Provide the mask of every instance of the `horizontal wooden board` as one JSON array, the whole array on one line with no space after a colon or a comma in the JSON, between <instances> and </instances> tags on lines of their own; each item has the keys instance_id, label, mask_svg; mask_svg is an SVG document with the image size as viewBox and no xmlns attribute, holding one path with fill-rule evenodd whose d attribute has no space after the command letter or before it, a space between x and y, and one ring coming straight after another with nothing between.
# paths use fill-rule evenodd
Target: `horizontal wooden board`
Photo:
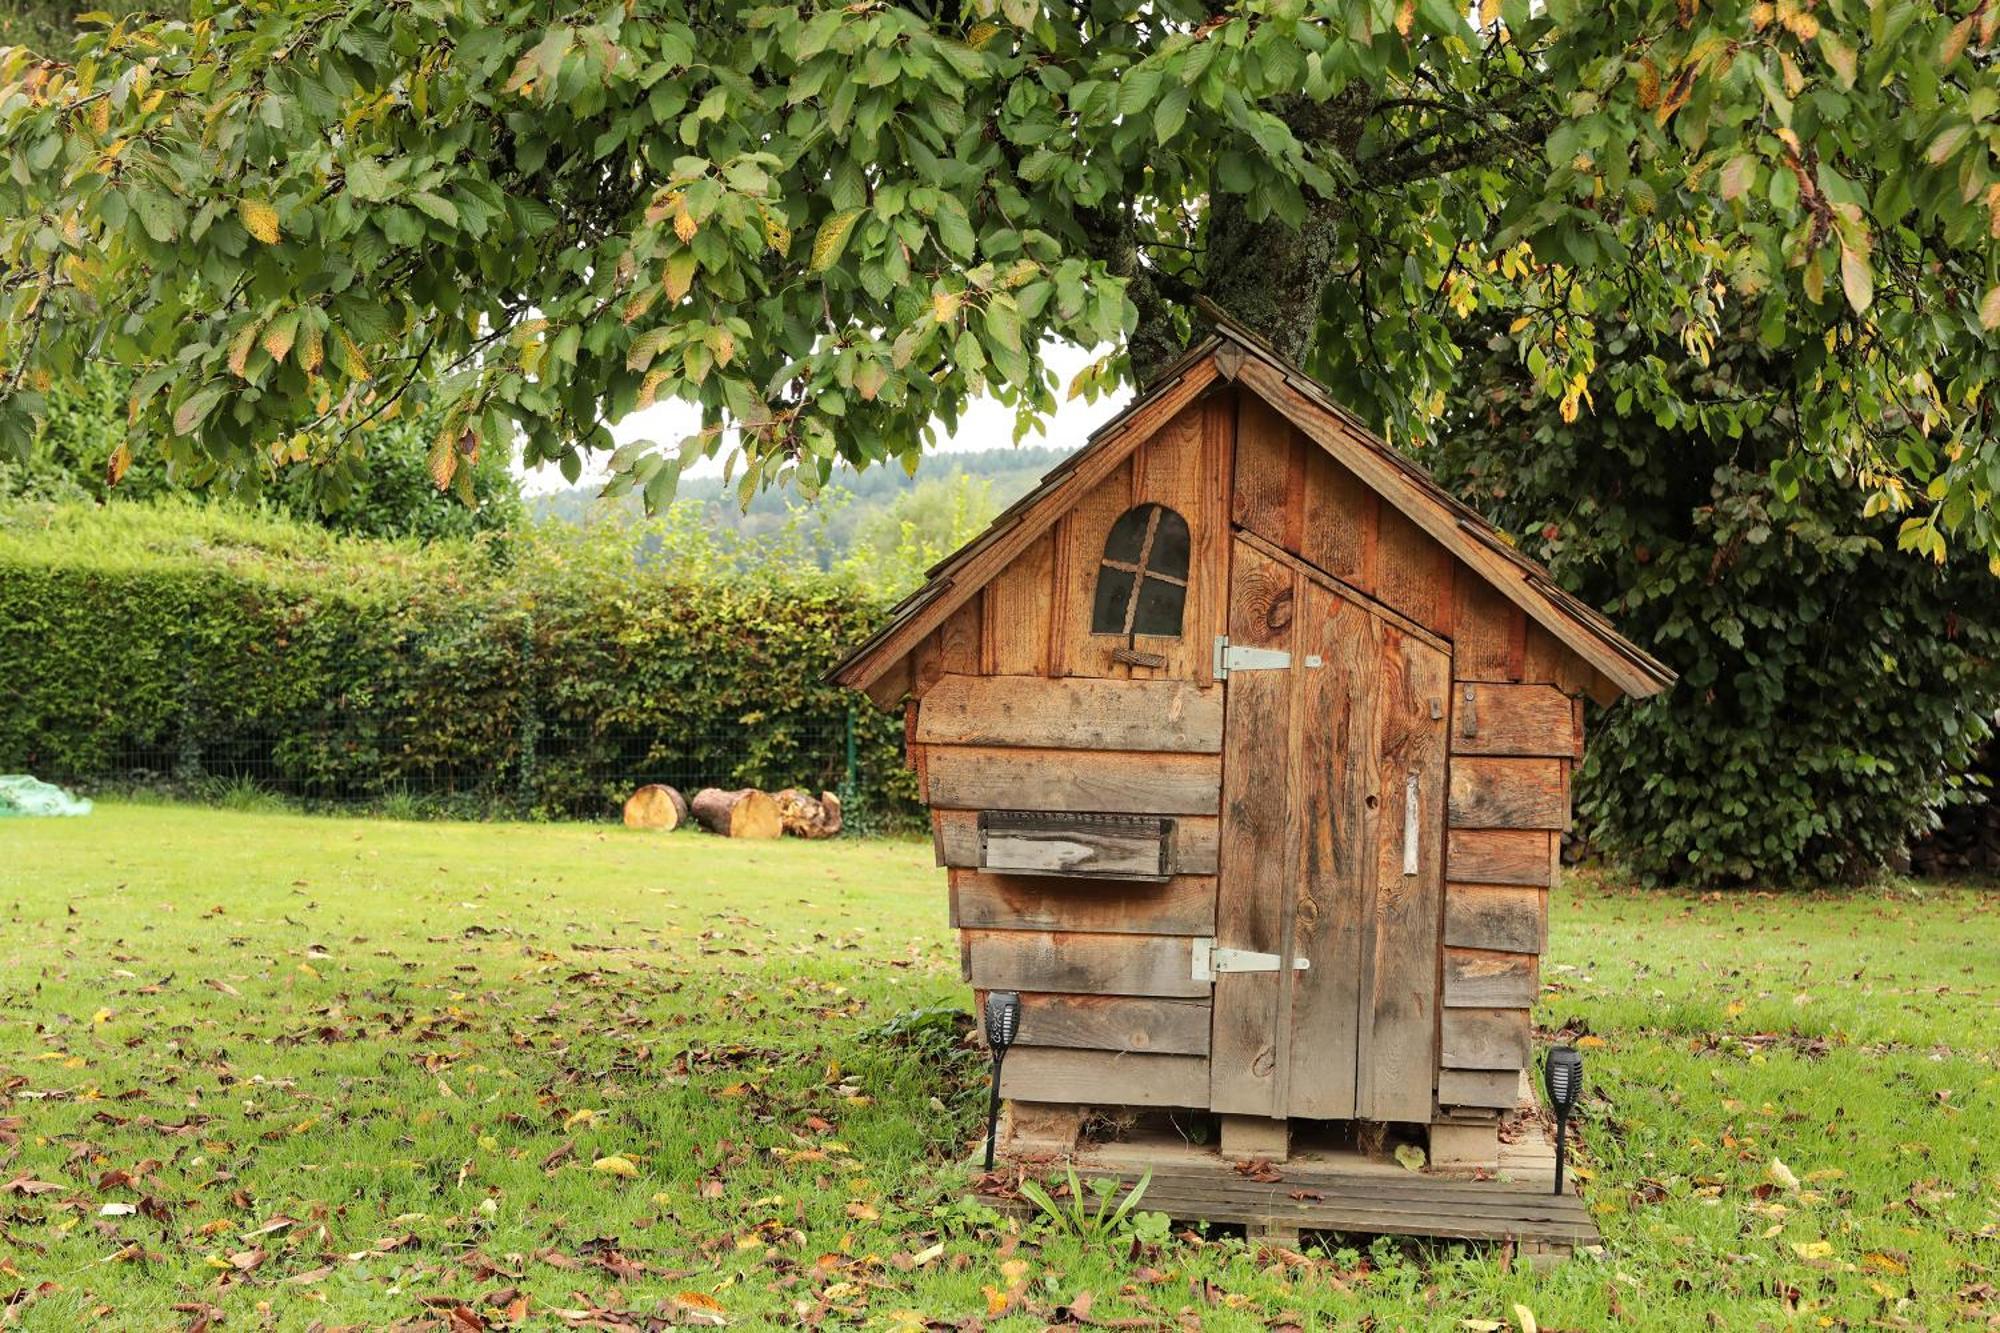
<instances>
[{"instance_id":1,"label":"horizontal wooden board","mask_svg":"<svg viewBox=\"0 0 2000 1333\"><path fill-rule=\"evenodd\" d=\"M1451 829L1447 836L1446 877L1453 881L1491 884L1549 886L1553 875L1555 835L1547 831L1503 829L1473 830Z\"/></svg>"},{"instance_id":2,"label":"horizontal wooden board","mask_svg":"<svg viewBox=\"0 0 2000 1333\"><path fill-rule=\"evenodd\" d=\"M1038 993L1023 993L1017 1046L1053 1047L1141 1053L1204 1055L1209 1053L1211 1005L1205 1000ZM975 1009L983 1013L984 992L975 992Z\"/></svg>"},{"instance_id":3,"label":"horizontal wooden board","mask_svg":"<svg viewBox=\"0 0 2000 1333\"><path fill-rule=\"evenodd\" d=\"M1446 1008L1442 1011L1440 1062L1445 1067L1466 1070L1519 1070L1528 1066L1531 1049L1531 1022L1527 1009Z\"/></svg>"},{"instance_id":4,"label":"horizontal wooden board","mask_svg":"<svg viewBox=\"0 0 2000 1333\"><path fill-rule=\"evenodd\" d=\"M1451 747L1454 754L1581 759L1581 731L1574 701L1552 685L1461 682L1454 685L1452 738Z\"/></svg>"},{"instance_id":5,"label":"horizontal wooden board","mask_svg":"<svg viewBox=\"0 0 2000 1333\"><path fill-rule=\"evenodd\" d=\"M1177 1221L1204 1221L1316 1231L1552 1241L1567 1244L1595 1244L1599 1234L1583 1200L1567 1191L1560 1195L1512 1182L1460 1180L1406 1172L1401 1179L1381 1171L1329 1171L1306 1169L1295 1162L1286 1164L1268 1178L1227 1170L1153 1166L1141 1207L1164 1212ZM1084 1169L1084 1180L1117 1180L1120 1196L1135 1186L1141 1173L1138 1169ZM1032 1216L1032 1205L1021 1199L993 1198L995 1207Z\"/></svg>"},{"instance_id":6,"label":"horizontal wooden board","mask_svg":"<svg viewBox=\"0 0 2000 1333\"><path fill-rule=\"evenodd\" d=\"M1139 1054L1022 1046L1010 1052L1002 1065L1001 1092L1004 1097L1029 1101L1066 1102L1111 1106L1160 1106L1195 1108L1206 1107L1209 1086L1208 1059L1202 1055Z\"/></svg>"},{"instance_id":7,"label":"horizontal wooden board","mask_svg":"<svg viewBox=\"0 0 2000 1333\"><path fill-rule=\"evenodd\" d=\"M1037 811L981 814L981 868L1002 873L1096 877L1131 880L1159 880L1170 872L1171 816Z\"/></svg>"},{"instance_id":8,"label":"horizontal wooden board","mask_svg":"<svg viewBox=\"0 0 2000 1333\"><path fill-rule=\"evenodd\" d=\"M1437 1101L1443 1106L1467 1106L1512 1109L1521 1101L1521 1079L1519 1071L1471 1071L1446 1068L1439 1072Z\"/></svg>"},{"instance_id":9,"label":"horizontal wooden board","mask_svg":"<svg viewBox=\"0 0 2000 1333\"><path fill-rule=\"evenodd\" d=\"M1101 932L1155 935L1214 935L1216 881L1214 876L1180 876L1160 884L1004 875L966 869L950 870L955 926L978 929Z\"/></svg>"},{"instance_id":10,"label":"horizontal wooden board","mask_svg":"<svg viewBox=\"0 0 2000 1333\"><path fill-rule=\"evenodd\" d=\"M1546 949L1547 893L1537 886L1471 884L1454 882L1446 884L1444 914L1444 944L1454 946L1539 954Z\"/></svg>"},{"instance_id":11,"label":"horizontal wooden board","mask_svg":"<svg viewBox=\"0 0 2000 1333\"><path fill-rule=\"evenodd\" d=\"M926 746L925 763L930 806L957 809L1027 810L1216 815L1219 805L1221 764L1219 756L960 746Z\"/></svg>"},{"instance_id":12,"label":"horizontal wooden board","mask_svg":"<svg viewBox=\"0 0 2000 1333\"><path fill-rule=\"evenodd\" d=\"M1222 689L1204 689L1185 681L946 675L923 697L915 739L923 744L964 744L1118 751L1219 753L1222 733Z\"/></svg>"},{"instance_id":13,"label":"horizontal wooden board","mask_svg":"<svg viewBox=\"0 0 2000 1333\"><path fill-rule=\"evenodd\" d=\"M1215 874L1218 866L1217 848L1218 820L1211 816L1175 816L1169 843L1169 863L1176 871L1191 874ZM978 812L969 810L940 810L932 810L934 844L938 865L978 868L979 858Z\"/></svg>"},{"instance_id":14,"label":"horizontal wooden board","mask_svg":"<svg viewBox=\"0 0 2000 1333\"><path fill-rule=\"evenodd\" d=\"M1194 980L1191 938L1181 937L1055 932L969 930L963 933L969 957L970 980L976 988L1112 995L1207 998L1213 983Z\"/></svg>"},{"instance_id":15,"label":"horizontal wooden board","mask_svg":"<svg viewBox=\"0 0 2000 1333\"><path fill-rule=\"evenodd\" d=\"M1446 1007L1499 1008L1531 1009L1539 994L1539 965L1535 955L1448 947L1444 951L1444 1003Z\"/></svg>"},{"instance_id":16,"label":"horizontal wooden board","mask_svg":"<svg viewBox=\"0 0 2000 1333\"><path fill-rule=\"evenodd\" d=\"M1564 829L1569 821L1566 763L1562 759L1459 756L1450 761L1449 822L1454 829Z\"/></svg>"}]
</instances>

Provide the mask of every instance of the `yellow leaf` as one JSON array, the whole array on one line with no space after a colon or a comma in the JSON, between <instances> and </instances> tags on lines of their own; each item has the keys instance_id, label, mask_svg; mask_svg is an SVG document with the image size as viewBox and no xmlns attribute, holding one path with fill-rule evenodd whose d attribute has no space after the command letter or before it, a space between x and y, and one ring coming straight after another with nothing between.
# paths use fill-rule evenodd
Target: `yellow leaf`
<instances>
[{"instance_id":1,"label":"yellow leaf","mask_svg":"<svg viewBox=\"0 0 2000 1333\"><path fill-rule=\"evenodd\" d=\"M1811 1242L1792 1242L1791 1247L1800 1258L1808 1260L1817 1260L1830 1258L1834 1249L1830 1242L1824 1240Z\"/></svg>"},{"instance_id":2,"label":"yellow leaf","mask_svg":"<svg viewBox=\"0 0 2000 1333\"><path fill-rule=\"evenodd\" d=\"M989 1283L983 1287L989 1317L997 1317L1006 1311L1010 1302L1007 1294Z\"/></svg>"},{"instance_id":3,"label":"yellow leaf","mask_svg":"<svg viewBox=\"0 0 2000 1333\"><path fill-rule=\"evenodd\" d=\"M813 272L823 272L836 262L861 214L861 210L848 210L832 215L822 224L814 240L808 269Z\"/></svg>"},{"instance_id":4,"label":"yellow leaf","mask_svg":"<svg viewBox=\"0 0 2000 1333\"><path fill-rule=\"evenodd\" d=\"M684 244L691 243L698 230L698 223L686 209L684 202L679 202L673 224L676 235Z\"/></svg>"},{"instance_id":5,"label":"yellow leaf","mask_svg":"<svg viewBox=\"0 0 2000 1333\"><path fill-rule=\"evenodd\" d=\"M1416 14L1416 0L1405 0L1399 8L1394 22L1398 34L1407 37L1412 30Z\"/></svg>"},{"instance_id":6,"label":"yellow leaf","mask_svg":"<svg viewBox=\"0 0 2000 1333\"><path fill-rule=\"evenodd\" d=\"M245 198L240 203L240 216L246 230L256 239L266 244L276 244L280 238L279 217L276 208L267 201Z\"/></svg>"},{"instance_id":7,"label":"yellow leaf","mask_svg":"<svg viewBox=\"0 0 2000 1333\"><path fill-rule=\"evenodd\" d=\"M691 288L696 269L696 256L691 249L684 248L670 255L665 262L662 286L670 301L678 302L685 297Z\"/></svg>"},{"instance_id":8,"label":"yellow leaf","mask_svg":"<svg viewBox=\"0 0 2000 1333\"><path fill-rule=\"evenodd\" d=\"M112 1016L113 1011L108 1008L99 1008L93 1016L92 1021L93 1025L101 1025L109 1021Z\"/></svg>"},{"instance_id":9,"label":"yellow leaf","mask_svg":"<svg viewBox=\"0 0 2000 1333\"><path fill-rule=\"evenodd\" d=\"M449 487L457 468L456 432L451 423L447 422L445 428L440 431L431 444L426 460L427 470L438 490L442 491Z\"/></svg>"},{"instance_id":10,"label":"yellow leaf","mask_svg":"<svg viewBox=\"0 0 2000 1333\"><path fill-rule=\"evenodd\" d=\"M1538 1333L1538 1325L1534 1315L1530 1309L1524 1305L1516 1303L1513 1307L1513 1312L1522 1333Z\"/></svg>"},{"instance_id":11,"label":"yellow leaf","mask_svg":"<svg viewBox=\"0 0 2000 1333\"><path fill-rule=\"evenodd\" d=\"M1979 320L1982 328L1990 331L2000 326L2000 284L1987 291L1980 304L1979 311Z\"/></svg>"},{"instance_id":12,"label":"yellow leaf","mask_svg":"<svg viewBox=\"0 0 2000 1333\"><path fill-rule=\"evenodd\" d=\"M565 1119L564 1130L572 1129L579 1125L586 1125L596 1122L599 1113L593 1109L586 1108L577 1110Z\"/></svg>"},{"instance_id":13,"label":"yellow leaf","mask_svg":"<svg viewBox=\"0 0 2000 1333\"><path fill-rule=\"evenodd\" d=\"M594 1160L593 1170L601 1173L623 1177L636 1177L639 1173L637 1166L629 1159L621 1155L612 1155Z\"/></svg>"},{"instance_id":14,"label":"yellow leaf","mask_svg":"<svg viewBox=\"0 0 2000 1333\"><path fill-rule=\"evenodd\" d=\"M1843 290L1856 313L1865 313L1872 303L1873 291L1872 271L1867 256L1844 244L1841 249L1841 278Z\"/></svg>"},{"instance_id":15,"label":"yellow leaf","mask_svg":"<svg viewBox=\"0 0 2000 1333\"><path fill-rule=\"evenodd\" d=\"M963 300L962 294L957 292L938 292L933 295L933 313L935 321L941 325L951 322L957 315Z\"/></svg>"},{"instance_id":16,"label":"yellow leaf","mask_svg":"<svg viewBox=\"0 0 2000 1333\"><path fill-rule=\"evenodd\" d=\"M108 459L106 465L106 483L115 487L123 478L129 469L131 458L129 443L121 440Z\"/></svg>"},{"instance_id":17,"label":"yellow leaf","mask_svg":"<svg viewBox=\"0 0 2000 1333\"><path fill-rule=\"evenodd\" d=\"M227 362L229 370L239 377L247 377L247 363L250 353L256 345L259 323L253 319L241 327L230 344Z\"/></svg>"},{"instance_id":18,"label":"yellow leaf","mask_svg":"<svg viewBox=\"0 0 2000 1333\"><path fill-rule=\"evenodd\" d=\"M299 349L298 364L309 373L317 370L323 362L323 334L316 322L307 326Z\"/></svg>"},{"instance_id":19,"label":"yellow leaf","mask_svg":"<svg viewBox=\"0 0 2000 1333\"><path fill-rule=\"evenodd\" d=\"M1424 1168L1426 1157L1423 1150L1411 1144L1399 1144L1394 1151L1394 1159L1408 1171L1419 1172Z\"/></svg>"}]
</instances>

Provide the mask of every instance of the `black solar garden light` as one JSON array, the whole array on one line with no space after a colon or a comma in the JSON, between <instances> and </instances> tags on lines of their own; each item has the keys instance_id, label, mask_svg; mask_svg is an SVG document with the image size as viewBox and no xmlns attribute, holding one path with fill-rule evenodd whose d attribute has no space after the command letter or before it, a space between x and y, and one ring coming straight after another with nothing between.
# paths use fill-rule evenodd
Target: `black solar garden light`
<instances>
[{"instance_id":1,"label":"black solar garden light","mask_svg":"<svg viewBox=\"0 0 2000 1333\"><path fill-rule=\"evenodd\" d=\"M1545 1059L1545 1085L1550 1105L1556 1117L1554 1194L1561 1195L1563 1190L1568 1118L1580 1099L1583 1083L1582 1056L1575 1047L1564 1045L1551 1048Z\"/></svg>"},{"instance_id":2,"label":"black solar garden light","mask_svg":"<svg viewBox=\"0 0 2000 1333\"><path fill-rule=\"evenodd\" d=\"M989 993L985 1004L984 1019L986 1040L992 1055L992 1074L989 1100L985 1171L994 1170L1002 1066L1006 1052L1013 1043L1017 1034L1020 1010L1019 992L997 991Z\"/></svg>"}]
</instances>

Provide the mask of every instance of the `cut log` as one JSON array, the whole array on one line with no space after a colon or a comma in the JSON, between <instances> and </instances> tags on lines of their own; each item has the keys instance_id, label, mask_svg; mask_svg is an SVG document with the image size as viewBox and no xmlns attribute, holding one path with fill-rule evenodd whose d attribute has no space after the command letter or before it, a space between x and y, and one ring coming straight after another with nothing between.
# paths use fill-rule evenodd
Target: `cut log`
<instances>
[{"instance_id":1,"label":"cut log","mask_svg":"<svg viewBox=\"0 0 2000 1333\"><path fill-rule=\"evenodd\" d=\"M690 804L691 813L702 826L712 833L735 838L778 838L784 830L778 804L766 793L748 788L731 792L709 787L697 793Z\"/></svg>"},{"instance_id":2,"label":"cut log","mask_svg":"<svg viewBox=\"0 0 2000 1333\"><path fill-rule=\"evenodd\" d=\"M839 834L842 826L842 810L838 795L824 791L817 799L804 789L788 788L775 793L773 797L778 809L784 833L808 839L830 838Z\"/></svg>"},{"instance_id":3,"label":"cut log","mask_svg":"<svg viewBox=\"0 0 2000 1333\"><path fill-rule=\"evenodd\" d=\"M689 807L686 798L675 788L662 784L647 784L636 789L623 806L623 821L626 827L672 831L688 819Z\"/></svg>"}]
</instances>

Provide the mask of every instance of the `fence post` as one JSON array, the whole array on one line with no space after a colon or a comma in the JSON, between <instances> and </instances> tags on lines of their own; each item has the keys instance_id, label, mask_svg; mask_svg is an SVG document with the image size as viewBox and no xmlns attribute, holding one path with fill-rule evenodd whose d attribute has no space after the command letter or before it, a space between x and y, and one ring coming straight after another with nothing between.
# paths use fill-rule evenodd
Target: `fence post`
<instances>
[{"instance_id":1,"label":"fence post","mask_svg":"<svg viewBox=\"0 0 2000 1333\"><path fill-rule=\"evenodd\" d=\"M855 803L855 798L858 787L858 753L855 705L850 700L845 715L844 735L845 747L845 761L843 783L840 795L843 806L852 807Z\"/></svg>"}]
</instances>

